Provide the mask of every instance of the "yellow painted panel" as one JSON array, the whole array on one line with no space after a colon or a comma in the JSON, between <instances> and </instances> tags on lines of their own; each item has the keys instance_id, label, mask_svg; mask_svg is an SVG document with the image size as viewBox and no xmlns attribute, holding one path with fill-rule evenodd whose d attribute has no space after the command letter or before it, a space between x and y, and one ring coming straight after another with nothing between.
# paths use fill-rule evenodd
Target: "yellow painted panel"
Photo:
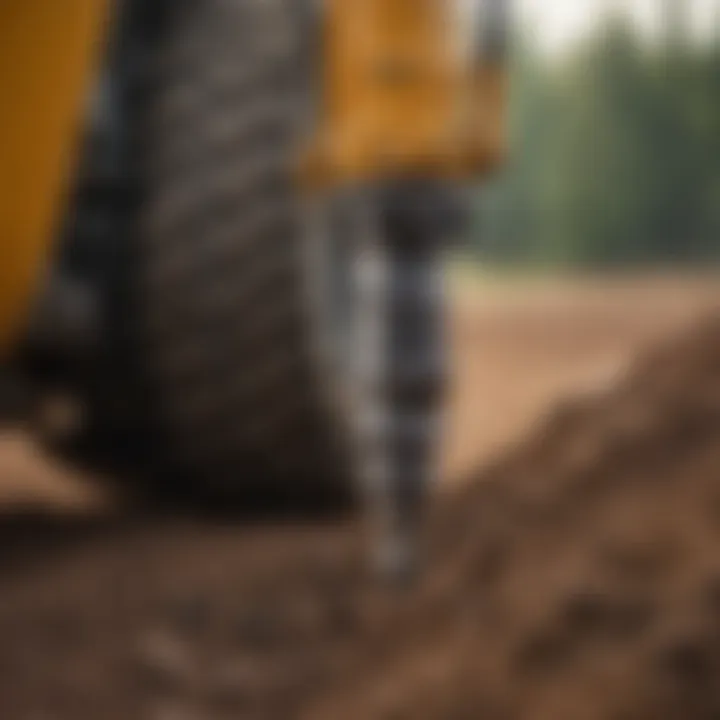
<instances>
[{"instance_id":1,"label":"yellow painted panel","mask_svg":"<svg viewBox=\"0 0 720 720\"><path fill-rule=\"evenodd\" d=\"M505 70L500 66L479 66L463 51L456 4L453 0L325 0L324 96L315 140L303 169L309 182L319 184L402 176L453 177L482 174L496 165L502 156Z\"/></svg>"},{"instance_id":2,"label":"yellow painted panel","mask_svg":"<svg viewBox=\"0 0 720 720\"><path fill-rule=\"evenodd\" d=\"M75 152L77 131L91 74L95 67L104 34L107 0L0 0L0 351L6 351L24 322L33 296L42 278Z\"/></svg>"}]
</instances>

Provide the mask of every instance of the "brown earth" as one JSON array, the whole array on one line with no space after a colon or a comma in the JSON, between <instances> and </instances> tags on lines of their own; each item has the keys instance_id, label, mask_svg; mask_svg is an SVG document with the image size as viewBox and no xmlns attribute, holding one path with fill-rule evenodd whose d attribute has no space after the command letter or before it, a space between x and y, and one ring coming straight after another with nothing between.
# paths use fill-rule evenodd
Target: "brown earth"
<instances>
[{"instance_id":1,"label":"brown earth","mask_svg":"<svg viewBox=\"0 0 720 720\"><path fill-rule=\"evenodd\" d=\"M217 519L148 516L136 510L65 515L8 511L0 521L0 718L11 720L301 718L311 720L459 720L464 718L538 720L702 720L720 717L720 512L720 322L708 321L623 370L636 350L713 306L710 292L683 305L664 288L646 308L632 289L573 294L574 301L532 299L520 308L501 300L464 300L456 314L456 336L461 352L453 423L462 422L462 433L451 432L448 467L462 470L475 454L484 468L437 502L428 526L429 565L425 580L411 592L395 592L371 582L362 569L360 542L355 528L315 524L244 527ZM13 476L42 474L16 438L1 473L10 487ZM510 453L507 448L552 399L570 392L581 397L558 405ZM54 501L98 507L78 490L55 490ZM473 443L464 423L472 421L479 438ZM66 478L46 478L47 488L64 485Z\"/></svg>"}]
</instances>

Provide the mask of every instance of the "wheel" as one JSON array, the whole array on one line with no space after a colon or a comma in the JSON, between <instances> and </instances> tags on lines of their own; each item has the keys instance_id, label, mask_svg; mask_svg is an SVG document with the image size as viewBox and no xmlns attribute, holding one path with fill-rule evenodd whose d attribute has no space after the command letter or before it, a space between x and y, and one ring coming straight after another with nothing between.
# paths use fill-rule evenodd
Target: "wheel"
<instances>
[{"instance_id":1,"label":"wheel","mask_svg":"<svg viewBox=\"0 0 720 720\"><path fill-rule=\"evenodd\" d=\"M131 278L139 368L151 395L154 424L161 430L166 461L219 492L278 491L285 496L313 491L340 494L352 488L345 430L332 415L332 399L325 385L309 254L314 231L330 219L324 208L312 209L302 201L295 177L308 127L312 73L305 23L291 1L197 0L182 3L168 18L155 52L156 78L140 130L145 188L135 245ZM345 243L358 227L348 222Z\"/></svg>"}]
</instances>

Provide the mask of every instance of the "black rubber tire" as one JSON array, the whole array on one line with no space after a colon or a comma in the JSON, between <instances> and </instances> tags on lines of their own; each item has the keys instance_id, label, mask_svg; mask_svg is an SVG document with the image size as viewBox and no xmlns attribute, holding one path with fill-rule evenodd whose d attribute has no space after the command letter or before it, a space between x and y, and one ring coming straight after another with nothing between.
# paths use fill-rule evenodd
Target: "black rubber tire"
<instances>
[{"instance_id":1,"label":"black rubber tire","mask_svg":"<svg viewBox=\"0 0 720 720\"><path fill-rule=\"evenodd\" d=\"M313 72L309 64L311 47L297 0L185 0L174 8L154 57L154 83L141 129L144 189L126 292L132 293L132 362L146 394L147 425L155 432L154 454L163 456L158 466L175 471L199 491L233 495L259 491L299 497L322 492L333 498L346 497L352 490L350 465L336 417L332 416L313 344L304 239L308 226L294 174L305 135ZM155 482L166 481L168 472L157 473Z\"/></svg>"}]
</instances>

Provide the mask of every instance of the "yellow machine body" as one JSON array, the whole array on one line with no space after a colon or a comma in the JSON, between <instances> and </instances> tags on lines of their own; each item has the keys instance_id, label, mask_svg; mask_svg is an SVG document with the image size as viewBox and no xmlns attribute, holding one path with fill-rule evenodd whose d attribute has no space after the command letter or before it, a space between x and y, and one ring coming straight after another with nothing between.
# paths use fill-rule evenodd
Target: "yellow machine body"
<instances>
[{"instance_id":1,"label":"yellow machine body","mask_svg":"<svg viewBox=\"0 0 720 720\"><path fill-rule=\"evenodd\" d=\"M107 0L3 0L0 4L0 352L6 351L25 321L33 296L42 277L75 153L77 132L87 90L103 41Z\"/></svg>"},{"instance_id":2,"label":"yellow machine body","mask_svg":"<svg viewBox=\"0 0 720 720\"><path fill-rule=\"evenodd\" d=\"M506 71L501 62L481 59L467 52L469 36L475 29L463 26L457 2L449 0L325 0L324 87L317 133L307 165L309 181L323 185L389 177L464 177L486 173L501 162L505 150L504 125Z\"/></svg>"},{"instance_id":3,"label":"yellow machine body","mask_svg":"<svg viewBox=\"0 0 720 720\"><path fill-rule=\"evenodd\" d=\"M505 71L498 63L470 63L459 49L456 3L449 0L325 0L323 26L322 96L315 128L303 164L303 178L311 184L324 185L407 177L464 177L487 172L501 161L504 149ZM78 131L90 80L96 70L104 38L110 0L2 0L0 11L0 354L7 349L24 325L33 297L41 284L77 148Z\"/></svg>"}]
</instances>

